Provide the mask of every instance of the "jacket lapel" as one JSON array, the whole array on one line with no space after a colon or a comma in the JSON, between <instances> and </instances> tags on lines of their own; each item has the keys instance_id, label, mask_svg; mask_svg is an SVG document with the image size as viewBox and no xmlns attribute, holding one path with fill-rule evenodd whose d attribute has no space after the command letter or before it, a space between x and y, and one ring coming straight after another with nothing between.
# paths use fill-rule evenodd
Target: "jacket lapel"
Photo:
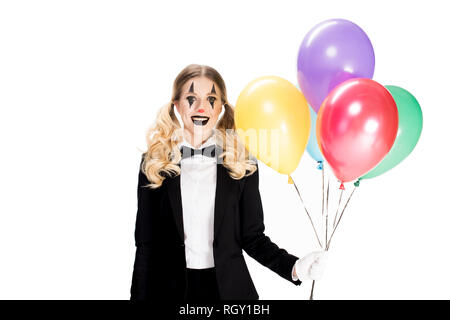
<instances>
[{"instance_id":1,"label":"jacket lapel","mask_svg":"<svg viewBox=\"0 0 450 320\"><path fill-rule=\"evenodd\" d=\"M227 194L227 189L229 181L227 178L227 169L222 164L218 162L216 168L217 168L216 189L214 211L214 240L217 238L223 218L224 212L224 204L225 202L224 195ZM180 183L180 175L173 177L167 175L165 181L167 188L169 199L175 223L181 240L184 242L184 231L183 220L182 203Z\"/></svg>"},{"instance_id":2,"label":"jacket lapel","mask_svg":"<svg viewBox=\"0 0 450 320\"><path fill-rule=\"evenodd\" d=\"M224 207L225 201L224 196L227 191L226 185L227 179L227 169L222 164L218 163L217 166L216 189L215 197L214 216L214 235L213 239L216 240L224 214Z\"/></svg>"},{"instance_id":3,"label":"jacket lapel","mask_svg":"<svg viewBox=\"0 0 450 320\"><path fill-rule=\"evenodd\" d=\"M174 219L181 241L184 243L184 230L183 223L182 206L180 184L180 175L173 177L167 173L165 181L167 188L169 200L171 206ZM177 165L180 166L180 164Z\"/></svg>"}]
</instances>

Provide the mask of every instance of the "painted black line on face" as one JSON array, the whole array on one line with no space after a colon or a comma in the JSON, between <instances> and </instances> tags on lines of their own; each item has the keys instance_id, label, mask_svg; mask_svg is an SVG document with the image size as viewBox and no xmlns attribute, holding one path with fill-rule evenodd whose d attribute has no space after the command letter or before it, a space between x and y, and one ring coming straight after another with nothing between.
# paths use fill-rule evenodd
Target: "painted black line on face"
<instances>
[{"instance_id":1,"label":"painted black line on face","mask_svg":"<svg viewBox=\"0 0 450 320\"><path fill-rule=\"evenodd\" d=\"M189 103L190 108L194 102L194 98L195 99L193 96L189 96L185 99L187 99Z\"/></svg>"},{"instance_id":2,"label":"painted black line on face","mask_svg":"<svg viewBox=\"0 0 450 320\"><path fill-rule=\"evenodd\" d=\"M189 101L189 106L191 107L194 101L194 97L190 96L188 98L187 96L188 103ZM188 92L190 93L194 93L194 82L191 83L191 84Z\"/></svg>"},{"instance_id":3,"label":"painted black line on face","mask_svg":"<svg viewBox=\"0 0 450 320\"><path fill-rule=\"evenodd\" d=\"M209 101L210 103L212 108L214 109L214 103L216 99L214 98L216 97L210 97ZM211 94L216 94L215 86L214 83L213 83L211 91Z\"/></svg>"}]
</instances>

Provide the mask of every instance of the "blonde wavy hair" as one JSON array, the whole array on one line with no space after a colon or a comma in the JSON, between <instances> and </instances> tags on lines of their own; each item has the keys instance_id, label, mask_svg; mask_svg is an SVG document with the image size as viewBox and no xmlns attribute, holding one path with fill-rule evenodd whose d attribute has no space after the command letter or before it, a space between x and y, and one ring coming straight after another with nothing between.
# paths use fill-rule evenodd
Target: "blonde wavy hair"
<instances>
[{"instance_id":1,"label":"blonde wavy hair","mask_svg":"<svg viewBox=\"0 0 450 320\"><path fill-rule=\"evenodd\" d=\"M143 153L143 160L140 169L146 176L150 183L146 186L155 189L161 186L167 174L179 175L181 170L178 164L181 159L181 152L176 145L183 139L182 129L174 111L174 101L177 101L181 95L181 88L189 79L200 76L206 77L212 81L220 88L221 94L221 100L225 109L222 117L218 120L214 132L216 144L221 147L223 152L218 156L218 160L227 168L230 176L234 179L240 179L245 176L253 174L257 169L257 159L247 151L236 132L234 117L234 107L228 103L227 94L225 83L221 76L214 68L204 65L190 64L179 73L174 82L171 101L163 106L158 113L155 121L146 132L147 151Z\"/></svg>"}]
</instances>

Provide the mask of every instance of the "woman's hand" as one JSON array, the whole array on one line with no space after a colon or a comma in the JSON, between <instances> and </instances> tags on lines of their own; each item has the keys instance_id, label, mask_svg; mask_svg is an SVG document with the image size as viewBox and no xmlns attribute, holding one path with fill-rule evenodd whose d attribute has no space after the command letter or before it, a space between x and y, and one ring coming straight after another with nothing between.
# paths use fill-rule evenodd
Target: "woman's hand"
<instances>
[{"instance_id":1,"label":"woman's hand","mask_svg":"<svg viewBox=\"0 0 450 320\"><path fill-rule=\"evenodd\" d=\"M311 280L319 280L322 276L326 263L328 255L328 252L324 251L317 251L311 253L307 255L301 259L297 260L294 270L294 277L298 278L300 281Z\"/></svg>"}]
</instances>

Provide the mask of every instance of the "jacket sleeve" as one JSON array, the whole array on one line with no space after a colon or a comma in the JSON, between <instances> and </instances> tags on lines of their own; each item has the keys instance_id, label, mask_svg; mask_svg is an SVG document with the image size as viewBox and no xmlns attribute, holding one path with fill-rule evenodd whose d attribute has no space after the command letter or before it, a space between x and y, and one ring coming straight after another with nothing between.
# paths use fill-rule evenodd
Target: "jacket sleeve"
<instances>
[{"instance_id":1,"label":"jacket sleeve","mask_svg":"<svg viewBox=\"0 0 450 320\"><path fill-rule=\"evenodd\" d=\"M146 176L140 169L144 159L144 155L143 153L139 170L137 196L137 211L134 238L135 238L136 253L132 277L131 292L130 300L144 300L148 298L150 294L151 274L152 269L151 264L151 259L154 248L153 244L155 237L152 210L153 199L158 191L144 187L149 182Z\"/></svg>"},{"instance_id":2,"label":"jacket sleeve","mask_svg":"<svg viewBox=\"0 0 450 320\"><path fill-rule=\"evenodd\" d=\"M300 280L294 281L292 275L293 269L298 257L288 253L285 249L279 248L264 232L265 228L263 220L263 211L259 188L259 169L257 164L257 170L251 175L246 177L243 189L239 203L241 215L242 241L244 251L250 256L266 267L270 269L285 279L297 285L301 284Z\"/></svg>"}]
</instances>

